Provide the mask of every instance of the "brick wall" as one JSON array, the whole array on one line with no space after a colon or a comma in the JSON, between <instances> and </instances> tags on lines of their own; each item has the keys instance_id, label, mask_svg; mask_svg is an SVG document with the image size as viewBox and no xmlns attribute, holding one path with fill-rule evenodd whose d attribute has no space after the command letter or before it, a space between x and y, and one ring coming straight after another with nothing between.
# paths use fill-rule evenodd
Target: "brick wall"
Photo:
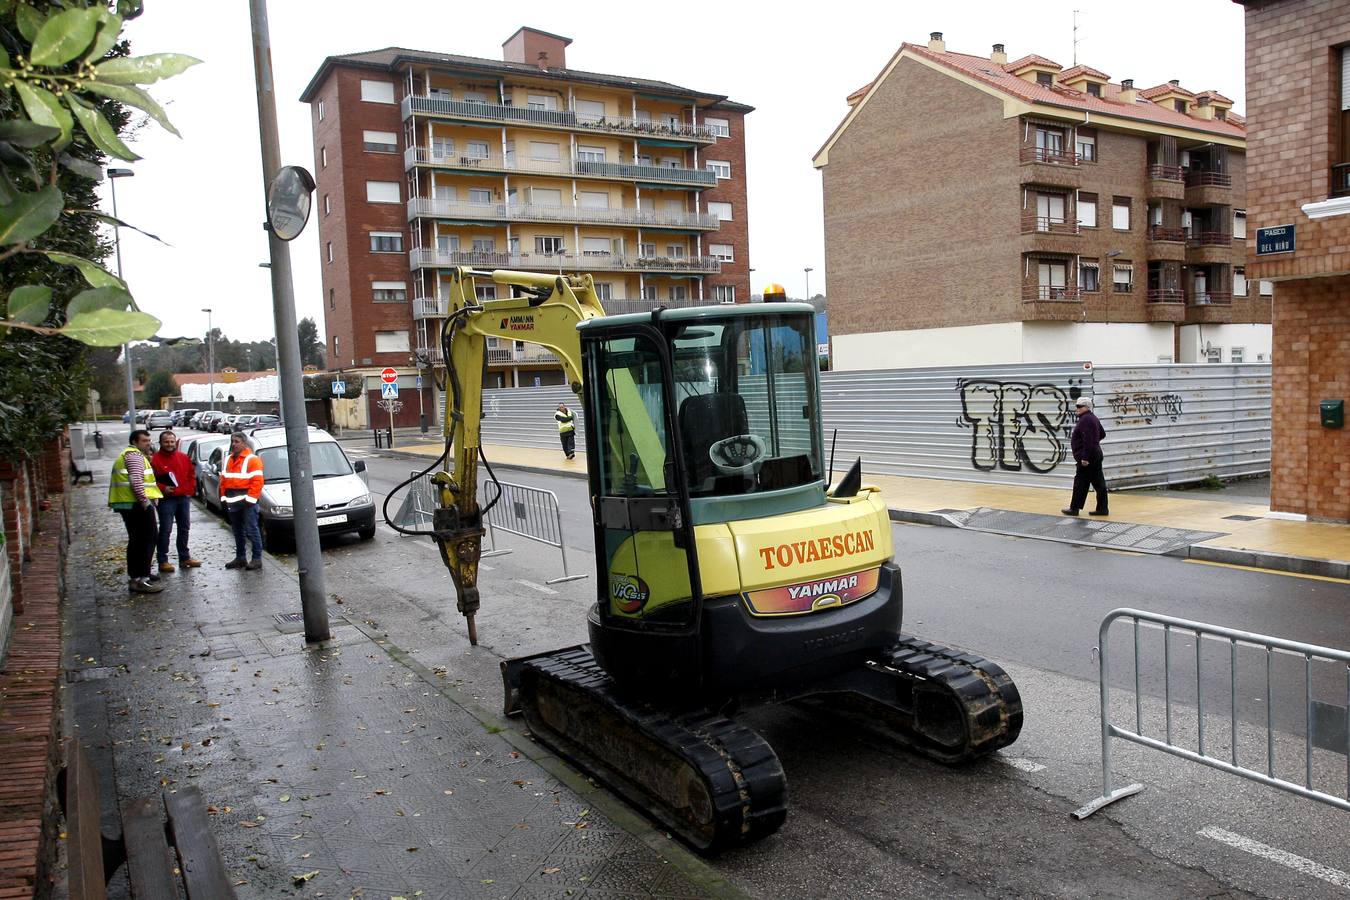
<instances>
[{"instance_id":1,"label":"brick wall","mask_svg":"<svg viewBox=\"0 0 1350 900\"><path fill-rule=\"evenodd\" d=\"M730 202L733 210L733 220L722 222L718 231L702 235L703 253L707 254L711 243L730 243L734 249L734 262L722 264L721 274L707 277L704 287L704 299L711 302L715 285L733 285L738 302L748 302L753 288L749 273L750 267L748 229L747 176L745 148L745 115L742 111L714 108L706 110L706 115L729 120L730 137L720 137L716 144L699 149L699 161L716 160L730 162L732 178L719 181L715 187L702 193L699 211L706 211L708 202ZM770 280L785 280L786 273L774 275Z\"/></svg>"}]
</instances>

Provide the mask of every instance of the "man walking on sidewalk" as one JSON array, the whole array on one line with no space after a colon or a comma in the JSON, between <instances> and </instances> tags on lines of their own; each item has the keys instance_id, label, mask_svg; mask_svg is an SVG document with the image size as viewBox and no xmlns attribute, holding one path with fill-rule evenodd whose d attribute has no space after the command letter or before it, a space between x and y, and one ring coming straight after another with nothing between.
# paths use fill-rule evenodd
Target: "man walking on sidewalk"
<instances>
[{"instance_id":1,"label":"man walking on sidewalk","mask_svg":"<svg viewBox=\"0 0 1350 900\"><path fill-rule=\"evenodd\" d=\"M1070 506L1062 510L1064 515L1077 516L1085 504L1089 485L1096 491L1096 508L1089 513L1095 516L1109 516L1107 488L1103 472L1103 454L1100 444L1106 433L1099 420L1092 411L1092 402L1083 396L1076 400L1075 410L1078 420L1071 434L1071 447L1076 466Z\"/></svg>"},{"instance_id":2,"label":"man walking on sidewalk","mask_svg":"<svg viewBox=\"0 0 1350 900\"><path fill-rule=\"evenodd\" d=\"M195 467L186 455L178 450L179 440L174 432L166 429L159 437L160 449L150 458L156 480L163 495L157 509L159 522L157 551L158 567L161 574L175 572L175 566L168 558L169 540L177 524L176 546L179 564L186 568L195 568L201 565L189 552L190 500L195 494Z\"/></svg>"},{"instance_id":3,"label":"man walking on sidewalk","mask_svg":"<svg viewBox=\"0 0 1350 900\"><path fill-rule=\"evenodd\" d=\"M570 460L574 458L575 450L575 416L565 403L559 403L555 415L555 421L557 422L563 451L566 459Z\"/></svg>"},{"instance_id":4,"label":"man walking on sidewalk","mask_svg":"<svg viewBox=\"0 0 1350 900\"><path fill-rule=\"evenodd\" d=\"M151 578L151 566L157 535L155 503L161 496L148 455L151 445L150 432L133 428L129 438L129 446L113 461L107 503L122 516L127 531L126 562L130 591L137 593L158 593L163 587Z\"/></svg>"},{"instance_id":5,"label":"man walking on sidewalk","mask_svg":"<svg viewBox=\"0 0 1350 900\"><path fill-rule=\"evenodd\" d=\"M243 432L236 431L231 436L230 453L221 476L220 499L227 510L235 541L236 556L224 568L256 570L261 569L262 541L259 528L257 503L264 485L264 474L262 461L252 450L249 440ZM245 561L245 540L246 536L252 549L251 559Z\"/></svg>"}]
</instances>

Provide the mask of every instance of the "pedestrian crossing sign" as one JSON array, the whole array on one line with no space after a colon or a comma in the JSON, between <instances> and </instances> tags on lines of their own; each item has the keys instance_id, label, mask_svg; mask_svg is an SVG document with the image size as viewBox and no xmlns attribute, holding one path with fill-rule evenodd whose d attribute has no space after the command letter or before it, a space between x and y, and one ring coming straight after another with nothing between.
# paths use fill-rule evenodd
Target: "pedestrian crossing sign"
<instances>
[{"instance_id":1,"label":"pedestrian crossing sign","mask_svg":"<svg viewBox=\"0 0 1350 900\"><path fill-rule=\"evenodd\" d=\"M398 385L395 381L395 383L384 383L381 385L382 389L382 399L397 399L399 394Z\"/></svg>"}]
</instances>

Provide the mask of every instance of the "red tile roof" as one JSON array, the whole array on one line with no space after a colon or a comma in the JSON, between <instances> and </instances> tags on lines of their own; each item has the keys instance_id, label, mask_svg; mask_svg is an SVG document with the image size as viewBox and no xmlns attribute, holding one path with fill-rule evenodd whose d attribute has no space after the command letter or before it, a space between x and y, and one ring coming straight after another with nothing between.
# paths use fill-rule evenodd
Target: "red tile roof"
<instances>
[{"instance_id":1,"label":"red tile roof","mask_svg":"<svg viewBox=\"0 0 1350 900\"><path fill-rule=\"evenodd\" d=\"M1198 98L1209 98L1212 102L1216 100L1223 103L1232 104L1233 101L1215 90L1206 90L1194 95Z\"/></svg>"},{"instance_id":2,"label":"red tile roof","mask_svg":"<svg viewBox=\"0 0 1350 900\"><path fill-rule=\"evenodd\" d=\"M1104 81L1110 81L1109 76L1102 72L1084 64L1080 64L1060 72L1058 77L1061 82L1066 82L1072 80L1075 76L1082 75L1086 75Z\"/></svg>"},{"instance_id":3,"label":"red tile roof","mask_svg":"<svg viewBox=\"0 0 1350 900\"><path fill-rule=\"evenodd\" d=\"M1180 95L1184 97L1195 97L1196 95L1190 91L1181 87L1177 84L1169 82L1145 89L1139 90L1139 96L1147 99L1151 99L1171 93Z\"/></svg>"},{"instance_id":4,"label":"red tile roof","mask_svg":"<svg viewBox=\"0 0 1350 900\"><path fill-rule=\"evenodd\" d=\"M1062 69L1061 65L1044 57L1034 54L1030 54L1003 66L1006 71L1011 72L1033 65L1057 69Z\"/></svg>"}]
</instances>

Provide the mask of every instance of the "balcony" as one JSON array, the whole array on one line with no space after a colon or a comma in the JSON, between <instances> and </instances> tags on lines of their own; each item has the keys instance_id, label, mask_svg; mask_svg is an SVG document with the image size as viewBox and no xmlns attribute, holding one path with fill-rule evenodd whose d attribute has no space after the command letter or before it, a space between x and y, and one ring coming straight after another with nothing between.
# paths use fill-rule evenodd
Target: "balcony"
<instances>
[{"instance_id":1,"label":"balcony","mask_svg":"<svg viewBox=\"0 0 1350 900\"><path fill-rule=\"evenodd\" d=\"M1185 320L1185 300L1184 293L1178 289L1154 289L1147 290L1147 303L1145 311L1146 321L1157 322L1179 323Z\"/></svg>"},{"instance_id":2,"label":"balcony","mask_svg":"<svg viewBox=\"0 0 1350 900\"><path fill-rule=\"evenodd\" d=\"M1210 171L1197 170L1185 172L1185 201L1190 206L1224 206L1231 205L1232 197L1232 178L1229 174Z\"/></svg>"},{"instance_id":3,"label":"balcony","mask_svg":"<svg viewBox=\"0 0 1350 900\"><path fill-rule=\"evenodd\" d=\"M1065 286L1027 285L1022 286L1022 298L1023 302L1022 317L1023 321L1079 321L1082 317L1082 291L1076 286Z\"/></svg>"},{"instance_id":4,"label":"balcony","mask_svg":"<svg viewBox=\"0 0 1350 900\"><path fill-rule=\"evenodd\" d=\"M1226 232L1193 230L1187 235L1185 261L1190 265L1226 264L1230 262L1231 254L1232 235Z\"/></svg>"},{"instance_id":5,"label":"balcony","mask_svg":"<svg viewBox=\"0 0 1350 900\"><path fill-rule=\"evenodd\" d=\"M1030 183L1045 184L1060 187L1078 187L1081 183L1080 157L1073 150L1058 150L1034 147L1022 147L1018 158L1021 168L1020 182L1024 184Z\"/></svg>"},{"instance_id":6,"label":"balcony","mask_svg":"<svg viewBox=\"0 0 1350 900\"><path fill-rule=\"evenodd\" d=\"M527 343L523 348L505 347L488 348L486 352L488 365L507 365L557 363L558 359L552 352L543 347ZM510 339L499 339L499 345L502 340Z\"/></svg>"},{"instance_id":7,"label":"balcony","mask_svg":"<svg viewBox=\"0 0 1350 900\"><path fill-rule=\"evenodd\" d=\"M448 314L448 300L431 297L415 297L412 302L413 320L419 320L431 318L445 318Z\"/></svg>"},{"instance_id":8,"label":"balcony","mask_svg":"<svg viewBox=\"0 0 1350 900\"><path fill-rule=\"evenodd\" d=\"M584 253L580 254L504 253L485 251L456 251L436 249L415 249L409 252L411 268L443 268L461 266L489 269L498 268L540 272L592 272L675 273L703 275L720 273L722 261L715 257L648 257L601 253Z\"/></svg>"},{"instance_id":9,"label":"balcony","mask_svg":"<svg viewBox=\"0 0 1350 900\"><path fill-rule=\"evenodd\" d=\"M1148 165L1147 174L1147 193L1149 199L1184 200L1185 196L1184 171L1181 167L1156 164Z\"/></svg>"},{"instance_id":10,"label":"balcony","mask_svg":"<svg viewBox=\"0 0 1350 900\"><path fill-rule=\"evenodd\" d=\"M499 154L476 156L437 153L427 147L410 147L405 150L405 170L419 165L470 173L537 174L566 177L573 176L659 183L702 188L715 186L718 178L713 171L676 167L621 164L578 159L557 160L505 157Z\"/></svg>"},{"instance_id":11,"label":"balcony","mask_svg":"<svg viewBox=\"0 0 1350 900\"><path fill-rule=\"evenodd\" d=\"M671 124L640 120L621 116L578 115L574 110L548 110L421 96L408 96L401 101L401 115L405 120L416 114L459 121L497 125L515 124L538 128L610 134L639 139L648 138L710 144L716 142L717 136L709 126L683 123Z\"/></svg>"},{"instance_id":12,"label":"balcony","mask_svg":"<svg viewBox=\"0 0 1350 900\"><path fill-rule=\"evenodd\" d=\"M1080 232L1077 220L1069 221L1060 216L1041 216L1034 213L1028 213L1021 216L1022 252L1075 253L1079 245Z\"/></svg>"},{"instance_id":13,"label":"balcony","mask_svg":"<svg viewBox=\"0 0 1350 900\"><path fill-rule=\"evenodd\" d=\"M607 315L617 315L649 313L658 307L673 308L685 308L703 305L716 305L711 301L683 300L614 299L602 302Z\"/></svg>"},{"instance_id":14,"label":"balcony","mask_svg":"<svg viewBox=\"0 0 1350 900\"><path fill-rule=\"evenodd\" d=\"M1186 308L1184 322L1188 324L1220 324L1232 322L1232 293L1223 291L1208 291L1191 294Z\"/></svg>"},{"instance_id":15,"label":"balcony","mask_svg":"<svg viewBox=\"0 0 1350 900\"><path fill-rule=\"evenodd\" d=\"M1147 257L1151 260L1184 261L1186 254L1186 234L1185 229L1158 225L1150 225L1147 230Z\"/></svg>"},{"instance_id":16,"label":"balcony","mask_svg":"<svg viewBox=\"0 0 1350 900\"><path fill-rule=\"evenodd\" d=\"M636 227L710 231L717 230L721 222L716 214L629 208L558 207L529 204L478 204L430 198L414 198L408 201L408 218L438 218L479 222L520 222L623 225Z\"/></svg>"}]
</instances>

